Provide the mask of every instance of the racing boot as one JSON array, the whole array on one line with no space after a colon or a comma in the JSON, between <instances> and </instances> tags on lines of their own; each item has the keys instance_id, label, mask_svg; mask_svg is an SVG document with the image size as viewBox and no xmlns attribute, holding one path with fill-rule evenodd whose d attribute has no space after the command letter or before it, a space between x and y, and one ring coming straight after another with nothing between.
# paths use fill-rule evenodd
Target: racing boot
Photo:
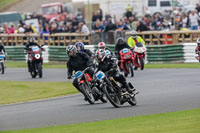
<instances>
[{"instance_id":1,"label":"racing boot","mask_svg":"<svg viewBox=\"0 0 200 133\"><path fill-rule=\"evenodd\" d=\"M129 84L128 85L126 82L122 83L124 89L125 88L128 93L133 94L134 92L134 91L133 87L130 87Z\"/></svg>"}]
</instances>

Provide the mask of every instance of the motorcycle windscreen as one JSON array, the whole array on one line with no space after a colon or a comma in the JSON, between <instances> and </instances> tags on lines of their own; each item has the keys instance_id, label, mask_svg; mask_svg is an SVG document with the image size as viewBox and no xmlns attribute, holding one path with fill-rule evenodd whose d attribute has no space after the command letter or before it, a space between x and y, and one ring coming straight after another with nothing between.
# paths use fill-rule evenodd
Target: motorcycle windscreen
<instances>
[{"instance_id":1,"label":"motorcycle windscreen","mask_svg":"<svg viewBox=\"0 0 200 133\"><path fill-rule=\"evenodd\" d=\"M129 49L124 49L123 48L122 53L128 53L129 51Z\"/></svg>"},{"instance_id":2,"label":"motorcycle windscreen","mask_svg":"<svg viewBox=\"0 0 200 133\"><path fill-rule=\"evenodd\" d=\"M32 49L33 52L35 52L39 51L39 47L37 46L33 46Z\"/></svg>"}]
</instances>

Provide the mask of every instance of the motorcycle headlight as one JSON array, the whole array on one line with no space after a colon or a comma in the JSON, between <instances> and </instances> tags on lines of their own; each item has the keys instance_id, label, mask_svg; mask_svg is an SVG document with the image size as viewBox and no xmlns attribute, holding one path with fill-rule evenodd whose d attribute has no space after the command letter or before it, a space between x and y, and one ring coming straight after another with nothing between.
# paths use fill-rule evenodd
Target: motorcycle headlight
<instances>
[{"instance_id":1,"label":"motorcycle headlight","mask_svg":"<svg viewBox=\"0 0 200 133\"><path fill-rule=\"evenodd\" d=\"M35 54L35 58L38 59L40 58L40 54Z\"/></svg>"}]
</instances>

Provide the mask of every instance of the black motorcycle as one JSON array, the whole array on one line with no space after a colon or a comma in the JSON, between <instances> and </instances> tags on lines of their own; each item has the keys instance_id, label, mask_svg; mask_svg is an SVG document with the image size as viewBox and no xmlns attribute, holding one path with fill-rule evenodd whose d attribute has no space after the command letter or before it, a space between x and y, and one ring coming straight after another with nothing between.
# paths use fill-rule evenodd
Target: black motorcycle
<instances>
[{"instance_id":1,"label":"black motorcycle","mask_svg":"<svg viewBox=\"0 0 200 133\"><path fill-rule=\"evenodd\" d=\"M100 85L100 89L101 87L103 91L107 98L114 107L118 108L122 106L125 102L128 102L130 105L135 106L137 103L135 96L139 92L131 94L127 92L125 88L122 88L122 85L118 82L111 76L107 76L110 74L100 71L96 73L96 76L98 80L99 80L101 84ZM128 83L130 88L134 89L131 83ZM135 89L134 90L135 92Z\"/></svg>"}]
</instances>

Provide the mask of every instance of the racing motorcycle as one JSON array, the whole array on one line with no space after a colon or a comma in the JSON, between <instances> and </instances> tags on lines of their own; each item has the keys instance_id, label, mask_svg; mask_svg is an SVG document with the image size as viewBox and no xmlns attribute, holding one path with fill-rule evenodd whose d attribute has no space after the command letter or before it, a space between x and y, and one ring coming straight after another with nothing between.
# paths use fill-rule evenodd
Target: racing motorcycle
<instances>
[{"instance_id":1,"label":"racing motorcycle","mask_svg":"<svg viewBox=\"0 0 200 133\"><path fill-rule=\"evenodd\" d=\"M5 61L4 63L5 54L4 53L0 53L0 73L3 74L4 74L5 70Z\"/></svg>"},{"instance_id":2,"label":"racing motorcycle","mask_svg":"<svg viewBox=\"0 0 200 133\"><path fill-rule=\"evenodd\" d=\"M31 64L27 67L29 67L29 71L32 77L32 78L36 78L37 75L39 75L39 78L42 78L43 75L42 70L43 61L42 52L44 50L41 45L41 49L39 46L35 45L36 46L31 46L28 51L28 59L30 63Z\"/></svg>"},{"instance_id":3,"label":"racing motorcycle","mask_svg":"<svg viewBox=\"0 0 200 133\"><path fill-rule=\"evenodd\" d=\"M139 66L142 71L144 68L145 55L146 49L145 45L144 45L141 43L136 43L135 47L133 51L134 51L134 62L135 68L136 70Z\"/></svg>"},{"instance_id":4,"label":"racing motorcycle","mask_svg":"<svg viewBox=\"0 0 200 133\"><path fill-rule=\"evenodd\" d=\"M93 79L88 73L85 72L90 68L88 66L85 70L81 71L77 71L74 75L74 77L78 79L78 83L79 83L78 85L83 95L85 96L86 100L87 101L91 104L92 104L96 103L94 102L100 100L104 103L108 102L107 101L107 99L105 97L104 93L99 89L98 88L98 84L97 80Z\"/></svg>"},{"instance_id":5,"label":"racing motorcycle","mask_svg":"<svg viewBox=\"0 0 200 133\"><path fill-rule=\"evenodd\" d=\"M120 59L121 57L120 63L120 67L123 71L126 78L128 75L129 74L131 74L131 77L135 76L134 75L133 67L134 61L133 54L131 50L126 48L125 48L121 50L120 53Z\"/></svg>"},{"instance_id":6,"label":"racing motorcycle","mask_svg":"<svg viewBox=\"0 0 200 133\"><path fill-rule=\"evenodd\" d=\"M200 51L199 51L197 52L196 53L195 57L199 62L200 64Z\"/></svg>"},{"instance_id":7,"label":"racing motorcycle","mask_svg":"<svg viewBox=\"0 0 200 133\"><path fill-rule=\"evenodd\" d=\"M96 76L96 77L100 82L101 83L100 86L105 94L107 98L114 107L118 108L122 106L125 102L127 102L131 105L134 106L138 103L137 102L135 97L138 92L136 93L131 94L127 92L125 88L122 88L122 85L118 82L112 77L111 76L107 76L109 72L107 74L107 72L105 73L101 71L99 71L95 74ZM133 89L134 88L131 83L128 83L129 87ZM135 92L135 89L134 90Z\"/></svg>"}]
</instances>

